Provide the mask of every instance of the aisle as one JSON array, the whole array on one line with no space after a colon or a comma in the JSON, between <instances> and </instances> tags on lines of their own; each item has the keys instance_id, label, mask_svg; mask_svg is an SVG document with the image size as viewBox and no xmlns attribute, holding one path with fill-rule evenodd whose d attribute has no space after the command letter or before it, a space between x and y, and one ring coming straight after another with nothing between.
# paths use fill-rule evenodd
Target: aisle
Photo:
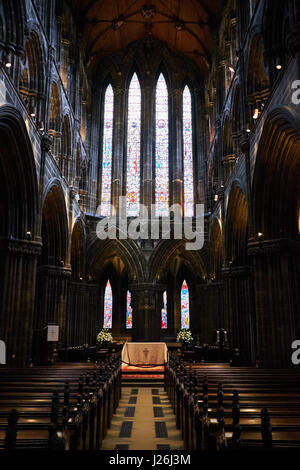
<instances>
[{"instance_id":1,"label":"aisle","mask_svg":"<svg viewBox=\"0 0 300 470\"><path fill-rule=\"evenodd\" d=\"M175 415L173 413L168 397L162 388L140 387L135 388L123 387L122 392L122 397L117 412L114 416L106 437L103 442L102 447L103 450L150 450L169 449L180 450L184 449L180 430L176 429Z\"/></svg>"}]
</instances>

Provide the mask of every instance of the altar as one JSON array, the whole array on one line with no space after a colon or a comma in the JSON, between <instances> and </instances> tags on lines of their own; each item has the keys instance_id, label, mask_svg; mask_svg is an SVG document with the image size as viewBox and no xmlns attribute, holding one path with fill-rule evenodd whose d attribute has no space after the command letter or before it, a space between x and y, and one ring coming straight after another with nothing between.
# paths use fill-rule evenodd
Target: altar
<instances>
[{"instance_id":1,"label":"altar","mask_svg":"<svg viewBox=\"0 0 300 470\"><path fill-rule=\"evenodd\" d=\"M122 352L122 359L123 363L130 365L136 366L151 365L162 365L167 362L167 356L168 352L166 344L161 342L126 342L123 347Z\"/></svg>"}]
</instances>

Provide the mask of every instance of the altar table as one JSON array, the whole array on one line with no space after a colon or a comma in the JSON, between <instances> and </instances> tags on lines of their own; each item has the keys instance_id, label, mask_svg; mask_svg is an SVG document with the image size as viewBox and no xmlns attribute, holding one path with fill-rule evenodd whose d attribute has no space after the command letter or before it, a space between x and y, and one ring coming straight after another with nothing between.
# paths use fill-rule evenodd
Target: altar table
<instances>
[{"instance_id":1,"label":"altar table","mask_svg":"<svg viewBox=\"0 0 300 470\"><path fill-rule=\"evenodd\" d=\"M166 344L161 342L126 342L123 347L122 352L122 361L127 364L139 366L144 365L162 365L167 362L167 352L168 352Z\"/></svg>"}]
</instances>

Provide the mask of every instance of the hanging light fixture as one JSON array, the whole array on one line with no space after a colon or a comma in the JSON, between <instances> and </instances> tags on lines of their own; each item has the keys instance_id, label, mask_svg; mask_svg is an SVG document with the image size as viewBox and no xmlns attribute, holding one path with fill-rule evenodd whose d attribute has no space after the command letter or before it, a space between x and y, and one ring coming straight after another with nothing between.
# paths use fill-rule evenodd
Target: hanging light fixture
<instances>
[{"instance_id":1,"label":"hanging light fixture","mask_svg":"<svg viewBox=\"0 0 300 470\"><path fill-rule=\"evenodd\" d=\"M255 107L253 115L253 119L256 120L259 116L259 110L260 109L256 108Z\"/></svg>"}]
</instances>

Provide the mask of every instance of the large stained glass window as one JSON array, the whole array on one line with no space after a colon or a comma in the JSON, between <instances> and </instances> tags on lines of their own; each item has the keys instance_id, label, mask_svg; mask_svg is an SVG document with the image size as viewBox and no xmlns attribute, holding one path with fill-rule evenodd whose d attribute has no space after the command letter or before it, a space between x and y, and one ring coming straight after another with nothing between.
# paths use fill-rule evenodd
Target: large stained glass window
<instances>
[{"instance_id":1,"label":"large stained glass window","mask_svg":"<svg viewBox=\"0 0 300 470\"><path fill-rule=\"evenodd\" d=\"M156 208L156 216L162 215L169 216L169 134L168 111L168 89L163 74L161 73L158 79L156 89L156 114L155 129L156 133L155 148L155 169L156 173L155 178Z\"/></svg>"},{"instance_id":2,"label":"large stained glass window","mask_svg":"<svg viewBox=\"0 0 300 470\"><path fill-rule=\"evenodd\" d=\"M140 190L140 151L141 129L141 91L139 81L135 72L130 83L128 99L128 113L127 136L127 188L126 192L127 210L127 216L139 216Z\"/></svg>"},{"instance_id":3,"label":"large stained glass window","mask_svg":"<svg viewBox=\"0 0 300 470\"><path fill-rule=\"evenodd\" d=\"M194 216L194 202L193 179L193 143L192 120L192 106L190 88L186 85L183 92L183 138L184 156L183 160L184 172L184 216Z\"/></svg>"},{"instance_id":4,"label":"large stained glass window","mask_svg":"<svg viewBox=\"0 0 300 470\"><path fill-rule=\"evenodd\" d=\"M106 285L104 297L104 325L103 323L104 328L112 328L112 300L113 302L112 295L112 291L110 281L108 280Z\"/></svg>"},{"instance_id":5,"label":"large stained glass window","mask_svg":"<svg viewBox=\"0 0 300 470\"><path fill-rule=\"evenodd\" d=\"M131 305L131 294L129 290L127 292L127 299L126 316L126 328L132 328L132 315L133 311Z\"/></svg>"},{"instance_id":6,"label":"large stained glass window","mask_svg":"<svg viewBox=\"0 0 300 470\"><path fill-rule=\"evenodd\" d=\"M162 329L166 329L167 327L167 291L164 291L163 294L163 307L161 311L162 317Z\"/></svg>"},{"instance_id":7,"label":"large stained glass window","mask_svg":"<svg viewBox=\"0 0 300 470\"><path fill-rule=\"evenodd\" d=\"M110 208L111 202L111 183L112 161L112 153L113 131L113 118L114 96L113 89L111 85L109 84L106 89L105 95L104 106L103 148L102 169L102 183L101 206L101 215L105 216L109 216L111 212Z\"/></svg>"},{"instance_id":8,"label":"large stained glass window","mask_svg":"<svg viewBox=\"0 0 300 470\"><path fill-rule=\"evenodd\" d=\"M184 280L181 289L181 328L188 329L189 329L189 292L186 280Z\"/></svg>"}]
</instances>

